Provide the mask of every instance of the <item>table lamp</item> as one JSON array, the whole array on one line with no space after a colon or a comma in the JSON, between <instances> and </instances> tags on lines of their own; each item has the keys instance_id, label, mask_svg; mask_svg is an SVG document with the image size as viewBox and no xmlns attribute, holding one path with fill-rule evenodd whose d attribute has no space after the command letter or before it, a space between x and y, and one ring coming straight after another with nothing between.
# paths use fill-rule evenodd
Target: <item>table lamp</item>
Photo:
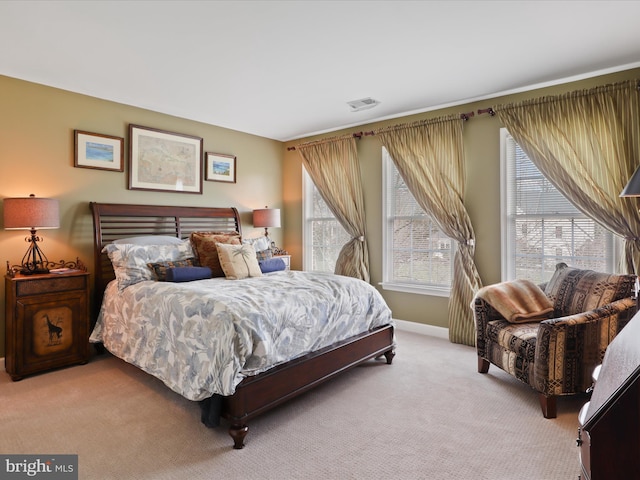
<instances>
[{"instance_id":1,"label":"table lamp","mask_svg":"<svg viewBox=\"0 0 640 480\"><path fill-rule=\"evenodd\" d=\"M265 206L265 209L259 209L253 210L253 223L254 227L265 227L265 232L264 236L268 238L268 228L279 228L281 225L280 213L280 209L271 209Z\"/></svg>"},{"instance_id":2,"label":"table lamp","mask_svg":"<svg viewBox=\"0 0 640 480\"><path fill-rule=\"evenodd\" d=\"M5 198L3 202L4 210L4 228L8 230L30 230L31 235L24 240L29 243L29 247L22 259L21 268L21 274L49 273L48 267L49 262L37 243L43 239L36 235L37 230L59 228L59 207L58 200L46 198L37 198L32 193L28 198Z\"/></svg>"}]
</instances>

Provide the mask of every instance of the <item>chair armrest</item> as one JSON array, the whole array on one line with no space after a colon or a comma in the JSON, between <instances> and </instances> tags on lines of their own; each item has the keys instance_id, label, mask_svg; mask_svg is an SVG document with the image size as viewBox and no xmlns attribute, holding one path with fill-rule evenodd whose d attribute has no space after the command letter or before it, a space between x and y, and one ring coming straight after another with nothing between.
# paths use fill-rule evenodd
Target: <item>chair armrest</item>
<instances>
[{"instance_id":1,"label":"chair armrest","mask_svg":"<svg viewBox=\"0 0 640 480\"><path fill-rule=\"evenodd\" d=\"M592 322L597 322L608 317L621 315L620 319L624 321L620 329L628 322L635 313L636 301L633 297L628 297L610 303L589 311L567 316L545 320L541 322L541 327L546 328L568 328L572 326L577 326ZM615 330L614 336L618 333Z\"/></svg>"},{"instance_id":2,"label":"chair armrest","mask_svg":"<svg viewBox=\"0 0 640 480\"><path fill-rule=\"evenodd\" d=\"M475 298L473 306L476 331L476 346L478 355L486 359L486 331L488 322L495 320L505 320L505 318L487 302L481 298Z\"/></svg>"},{"instance_id":3,"label":"chair armrest","mask_svg":"<svg viewBox=\"0 0 640 480\"><path fill-rule=\"evenodd\" d=\"M569 393L584 392L591 384L591 374L596 365L600 364L608 345L633 316L636 312L636 302L634 298L628 297L583 313L541 321L536 341L535 362L535 388L546 395L558 395Z\"/></svg>"}]
</instances>

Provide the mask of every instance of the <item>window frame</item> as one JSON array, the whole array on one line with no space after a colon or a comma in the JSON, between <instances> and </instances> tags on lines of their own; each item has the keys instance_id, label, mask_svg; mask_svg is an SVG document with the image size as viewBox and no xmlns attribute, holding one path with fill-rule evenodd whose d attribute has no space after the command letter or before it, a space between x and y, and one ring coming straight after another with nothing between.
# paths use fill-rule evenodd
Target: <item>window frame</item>
<instances>
[{"instance_id":1,"label":"window frame","mask_svg":"<svg viewBox=\"0 0 640 480\"><path fill-rule=\"evenodd\" d=\"M312 222L320 220L312 216L313 206L313 191L317 189L306 169L303 164L302 169L302 221L303 225L302 232L302 240L303 244L302 253L303 264L302 268L305 271L330 272L327 270L312 270L313 260L313 237L311 229ZM333 221L337 222L341 229L343 228L334 216ZM345 234L348 238L345 241L345 245L349 238L345 230ZM330 273L335 272L332 269Z\"/></svg>"},{"instance_id":2,"label":"window frame","mask_svg":"<svg viewBox=\"0 0 640 480\"><path fill-rule=\"evenodd\" d=\"M392 177L395 166L390 156L384 147L382 147L382 241L383 260L382 263L383 279L380 284L384 290L433 296L444 297L449 297L451 293L451 284L447 287L424 283L415 282L407 283L395 281L390 278L393 271L393 251L391 226L395 217L391 216L389 192L390 188L389 182L392 181ZM454 269L453 271L454 260L454 256L456 252L456 241L450 238L450 259L451 281L453 281ZM425 215L433 221L428 213Z\"/></svg>"},{"instance_id":3,"label":"window frame","mask_svg":"<svg viewBox=\"0 0 640 480\"><path fill-rule=\"evenodd\" d=\"M515 140L509 132L507 128L502 127L500 130L500 212L501 234L501 281L507 281L514 280L516 275L515 260L515 252L509 239L510 231L509 204L509 175L507 162L508 148L507 142L510 137L517 144ZM608 255L605 255L606 271L615 273L617 264L616 260L619 256L622 246L619 237L608 231L608 235L607 242L609 243L608 250ZM557 225L553 235L558 235L558 227ZM543 218L551 218L554 216L550 214Z\"/></svg>"}]
</instances>

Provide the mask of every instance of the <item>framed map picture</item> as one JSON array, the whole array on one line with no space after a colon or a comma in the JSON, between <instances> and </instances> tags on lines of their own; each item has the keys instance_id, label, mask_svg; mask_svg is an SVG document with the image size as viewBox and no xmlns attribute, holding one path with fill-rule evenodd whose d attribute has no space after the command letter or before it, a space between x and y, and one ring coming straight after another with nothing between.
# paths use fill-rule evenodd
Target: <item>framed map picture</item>
<instances>
[{"instance_id":1,"label":"framed map picture","mask_svg":"<svg viewBox=\"0 0 640 480\"><path fill-rule=\"evenodd\" d=\"M120 172L124 171L124 138L76 130L74 130L74 137L75 148L74 163L75 167L87 168L116 171Z\"/></svg>"},{"instance_id":2,"label":"framed map picture","mask_svg":"<svg viewBox=\"0 0 640 480\"><path fill-rule=\"evenodd\" d=\"M137 125L130 125L129 189L163 191L202 194L203 185L202 170L202 161L203 139L195 136L175 133Z\"/></svg>"},{"instance_id":3,"label":"framed map picture","mask_svg":"<svg viewBox=\"0 0 640 480\"><path fill-rule=\"evenodd\" d=\"M236 183L236 157L232 155L219 154L210 152L206 152L206 180L211 181L225 182L232 183Z\"/></svg>"}]
</instances>

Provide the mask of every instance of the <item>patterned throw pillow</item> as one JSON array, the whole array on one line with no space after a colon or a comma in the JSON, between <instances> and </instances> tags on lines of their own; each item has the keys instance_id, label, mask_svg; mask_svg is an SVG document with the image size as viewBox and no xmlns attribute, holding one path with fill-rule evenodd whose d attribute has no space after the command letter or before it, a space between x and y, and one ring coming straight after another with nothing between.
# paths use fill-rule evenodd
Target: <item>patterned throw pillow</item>
<instances>
[{"instance_id":1,"label":"patterned throw pillow","mask_svg":"<svg viewBox=\"0 0 640 480\"><path fill-rule=\"evenodd\" d=\"M241 244L241 237L239 233L235 232L231 233L219 232L193 232L190 236L190 240L197 257L200 265L210 267L213 277L224 277L225 275L220 263L216 243L239 245Z\"/></svg>"},{"instance_id":2,"label":"patterned throw pillow","mask_svg":"<svg viewBox=\"0 0 640 480\"><path fill-rule=\"evenodd\" d=\"M554 304L555 318L589 311L617 300L631 296L635 283L635 275L602 273L590 270L573 268L568 266L564 263L558 263L552 277L545 287L545 292Z\"/></svg>"},{"instance_id":3,"label":"patterned throw pillow","mask_svg":"<svg viewBox=\"0 0 640 480\"><path fill-rule=\"evenodd\" d=\"M142 281L155 279L155 273L147 264L183 260L195 256L189 240L186 240L177 245L145 245L123 244L108 244L103 248L103 252L107 253L112 263L119 290Z\"/></svg>"},{"instance_id":4,"label":"patterned throw pillow","mask_svg":"<svg viewBox=\"0 0 640 480\"><path fill-rule=\"evenodd\" d=\"M235 280L250 277L256 277L263 276L257 260L255 250L253 246L249 244L239 245L224 244L218 243L217 247L219 255L220 263L227 279Z\"/></svg>"},{"instance_id":5,"label":"patterned throw pillow","mask_svg":"<svg viewBox=\"0 0 640 480\"><path fill-rule=\"evenodd\" d=\"M271 249L264 249L266 250L258 251L257 250L256 255L258 262L270 259L273 257L273 253Z\"/></svg>"},{"instance_id":6,"label":"patterned throw pillow","mask_svg":"<svg viewBox=\"0 0 640 480\"><path fill-rule=\"evenodd\" d=\"M166 281L167 270L171 268L182 267L190 267L199 266L198 259L193 257L182 260L161 262L157 263L149 263L148 267L152 269L158 281Z\"/></svg>"}]
</instances>

